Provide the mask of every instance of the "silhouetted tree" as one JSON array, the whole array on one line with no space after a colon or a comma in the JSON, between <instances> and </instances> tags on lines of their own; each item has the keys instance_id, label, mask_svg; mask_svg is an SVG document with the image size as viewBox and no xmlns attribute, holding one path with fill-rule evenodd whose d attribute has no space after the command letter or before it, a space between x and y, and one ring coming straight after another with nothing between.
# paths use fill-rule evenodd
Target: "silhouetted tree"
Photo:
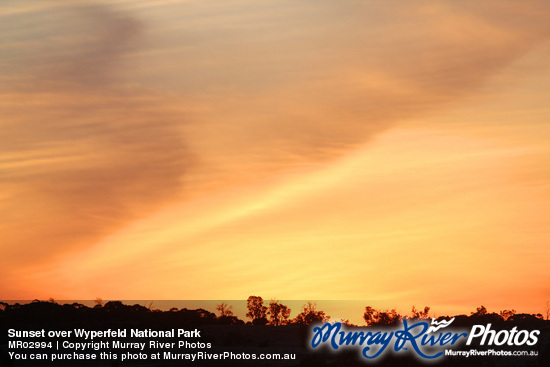
<instances>
[{"instance_id":1,"label":"silhouetted tree","mask_svg":"<svg viewBox=\"0 0 550 367\"><path fill-rule=\"evenodd\" d=\"M93 307L99 308L103 306L103 302L102 298L98 297L94 300L95 306Z\"/></svg>"},{"instance_id":2,"label":"silhouetted tree","mask_svg":"<svg viewBox=\"0 0 550 367\"><path fill-rule=\"evenodd\" d=\"M268 312L270 316L270 323L273 325L281 325L286 324L290 315L291 310L287 305L282 304L278 301L272 300L269 305Z\"/></svg>"},{"instance_id":3,"label":"silhouetted tree","mask_svg":"<svg viewBox=\"0 0 550 367\"><path fill-rule=\"evenodd\" d=\"M487 310L482 304L481 306L476 308L476 312L472 312L471 315L474 316L483 316L488 314Z\"/></svg>"},{"instance_id":4,"label":"silhouetted tree","mask_svg":"<svg viewBox=\"0 0 550 367\"><path fill-rule=\"evenodd\" d=\"M367 326L369 326L374 325L377 320L378 319L374 316L379 312L370 306L366 306L363 318L365 321Z\"/></svg>"},{"instance_id":5,"label":"silhouetted tree","mask_svg":"<svg viewBox=\"0 0 550 367\"><path fill-rule=\"evenodd\" d=\"M251 318L253 323L260 324L264 324L268 322L266 317L267 311L267 307L263 305L263 301L262 297L256 296L250 296L247 301L247 307L249 312L245 316ZM263 323L263 319L265 319L265 323Z\"/></svg>"},{"instance_id":6,"label":"silhouetted tree","mask_svg":"<svg viewBox=\"0 0 550 367\"><path fill-rule=\"evenodd\" d=\"M395 309L382 311L375 309L368 305L365 309L364 315L363 317L367 325L367 326L380 325L393 325L402 319L401 315L397 313Z\"/></svg>"},{"instance_id":7,"label":"silhouetted tree","mask_svg":"<svg viewBox=\"0 0 550 367\"><path fill-rule=\"evenodd\" d=\"M345 319L341 318L339 322L344 325L349 326L355 327L358 325L353 324L349 319Z\"/></svg>"},{"instance_id":8,"label":"silhouetted tree","mask_svg":"<svg viewBox=\"0 0 550 367\"><path fill-rule=\"evenodd\" d=\"M512 310L503 310L499 312L499 314L505 321L512 316L516 314L516 312L513 308Z\"/></svg>"},{"instance_id":9,"label":"silhouetted tree","mask_svg":"<svg viewBox=\"0 0 550 367\"><path fill-rule=\"evenodd\" d=\"M424 310L417 310L414 305L412 308L411 315L411 319L416 320L429 318L429 315L430 307L426 306L425 305Z\"/></svg>"},{"instance_id":10,"label":"silhouetted tree","mask_svg":"<svg viewBox=\"0 0 550 367\"><path fill-rule=\"evenodd\" d=\"M227 304L222 302L222 303L217 305L216 310L220 312L220 317L229 316L233 316L232 306L230 306Z\"/></svg>"},{"instance_id":11,"label":"silhouetted tree","mask_svg":"<svg viewBox=\"0 0 550 367\"><path fill-rule=\"evenodd\" d=\"M331 318L322 311L317 311L315 303L308 302L308 303L303 305L301 313L297 315L295 319L294 318L294 323L305 325L309 325L318 322L326 322Z\"/></svg>"}]
</instances>

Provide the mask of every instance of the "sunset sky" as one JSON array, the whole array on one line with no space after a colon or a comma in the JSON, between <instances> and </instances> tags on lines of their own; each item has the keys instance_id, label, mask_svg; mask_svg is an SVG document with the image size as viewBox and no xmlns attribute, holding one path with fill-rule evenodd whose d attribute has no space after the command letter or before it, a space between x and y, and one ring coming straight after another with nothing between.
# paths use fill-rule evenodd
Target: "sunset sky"
<instances>
[{"instance_id":1,"label":"sunset sky","mask_svg":"<svg viewBox=\"0 0 550 367\"><path fill-rule=\"evenodd\" d=\"M6 0L0 10L0 299L147 299L200 300L245 299L250 295L287 300L372 300L404 312L427 304L439 313L468 313L483 303L491 312L511 307L521 312L541 313L550 296L550 9L549 1L266 1L186 0L33 1Z\"/></svg>"}]
</instances>

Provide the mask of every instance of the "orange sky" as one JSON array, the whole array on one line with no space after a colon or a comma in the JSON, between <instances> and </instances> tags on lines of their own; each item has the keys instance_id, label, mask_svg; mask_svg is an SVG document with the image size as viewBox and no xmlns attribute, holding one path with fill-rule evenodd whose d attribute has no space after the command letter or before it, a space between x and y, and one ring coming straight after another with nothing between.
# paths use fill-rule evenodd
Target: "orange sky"
<instances>
[{"instance_id":1,"label":"orange sky","mask_svg":"<svg viewBox=\"0 0 550 367\"><path fill-rule=\"evenodd\" d=\"M548 261L550 253L550 105L550 24L546 21L550 6L546 1L460 1L378 1L225 1L119 0L110 2L8 1L0 10L0 256L1 294L3 299L244 299L253 294L269 298L311 300L369 300L407 313L412 305L428 305L438 313L467 313L482 304L494 311L510 307L523 312L541 312L550 296Z\"/></svg>"}]
</instances>

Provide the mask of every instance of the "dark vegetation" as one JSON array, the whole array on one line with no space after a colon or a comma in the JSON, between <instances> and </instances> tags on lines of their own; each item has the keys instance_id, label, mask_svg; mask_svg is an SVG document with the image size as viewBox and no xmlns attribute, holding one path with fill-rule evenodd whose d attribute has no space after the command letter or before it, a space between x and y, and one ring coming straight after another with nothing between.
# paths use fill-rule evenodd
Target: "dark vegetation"
<instances>
[{"instance_id":1,"label":"dark vegetation","mask_svg":"<svg viewBox=\"0 0 550 367\"><path fill-rule=\"evenodd\" d=\"M189 326L210 325L243 325L247 324L280 326L285 325L308 325L330 321L330 317L324 311L318 310L316 303L306 302L296 318L290 319L291 308L276 300L272 300L266 306L261 296L250 296L247 301L248 312L245 316L250 320L244 321L233 315L233 306L223 303L216 306L219 315L204 309L173 308L167 311L158 310L149 305L127 305L120 301L110 301L104 304L99 298L95 302L95 306L91 307L79 303L59 304L52 299L45 301L36 300L25 304L0 302L0 325L4 327L11 325L33 325L55 323L61 327L65 325L73 328L79 326L100 326L115 322L129 327L140 322L153 322L160 327L182 323ZM363 317L366 326L388 326L397 324L404 319L410 320L431 319L429 306L419 310L413 305L410 315L401 315L395 309L387 310L379 310L367 305ZM456 315L455 320L484 321L496 323L511 322L536 322L540 320L550 320L550 311L546 313L546 317L541 314L532 314L518 313L514 310L503 310L498 313L490 313L483 305L468 315ZM452 316L440 316L435 320L448 319ZM354 326L348 320L341 320L342 323Z\"/></svg>"},{"instance_id":2,"label":"dark vegetation","mask_svg":"<svg viewBox=\"0 0 550 367\"><path fill-rule=\"evenodd\" d=\"M59 304L53 300L47 301L36 300L25 304L0 302L0 365L12 365L7 356L7 330L12 328L19 330L70 330L81 328L89 330L124 329L138 329L168 330L182 328L187 330L199 328L203 334L200 341L212 343L213 351L222 351L232 348L242 352L246 350L256 353L296 353L297 359L287 364L277 363L272 365L282 366L364 366L366 362L361 359L355 349L330 353L319 351L312 352L306 347L309 343L311 324L329 321L330 317L317 308L316 304L309 302L304 305L295 318L290 318L291 309L275 299L266 304L260 296L250 296L247 301L247 322L234 316L232 306L225 303L217 304L217 314L203 309L173 308L167 311L154 310L153 305L127 305L119 301L111 301L103 303L99 298L93 308L79 303ZM531 359L526 366L542 366L549 361L550 310L545 310L547 315L518 313L514 310L503 310L498 313L490 313L483 305L468 315L456 315L453 327L469 327L473 325L491 323L494 329L537 329L542 331L538 347L539 357ZM383 327L397 325L404 319L411 320L431 319L429 306L419 310L413 307L409 315L401 315L395 309L381 310L366 306L363 316L366 327ZM490 358L479 359L471 358L467 360L448 358L437 366L470 365L500 366L499 362ZM414 359L390 356L377 362L376 366L406 366L423 365ZM339 320L343 324L354 327L348 320ZM450 320L451 316L441 316L437 320ZM250 365L241 361L237 365Z\"/></svg>"}]
</instances>

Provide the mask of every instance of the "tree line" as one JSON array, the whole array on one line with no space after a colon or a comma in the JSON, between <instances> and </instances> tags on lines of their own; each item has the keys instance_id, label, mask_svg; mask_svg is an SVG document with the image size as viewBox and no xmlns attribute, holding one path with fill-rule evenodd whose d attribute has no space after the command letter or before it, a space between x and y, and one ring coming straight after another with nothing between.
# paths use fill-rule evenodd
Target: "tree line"
<instances>
[{"instance_id":1,"label":"tree line","mask_svg":"<svg viewBox=\"0 0 550 367\"><path fill-rule=\"evenodd\" d=\"M300 313L293 319L288 318L292 309L276 300L272 300L266 307L261 296L250 296L247 301L247 306L248 312L245 316L251 319L251 323L255 325L285 325L292 324L309 325L315 323L328 321L331 317L326 315L324 311L317 310L315 303L309 302L303 305ZM395 309L387 310L382 310L376 309L370 306L366 306L363 316L366 326L389 326L397 324L404 319L411 320L431 319L430 312L430 307L426 306L422 309L418 309L413 305L410 315L403 315L398 313ZM466 318L483 318L488 319L494 322L517 321L523 321L544 320L543 314L518 314L514 309L510 310L503 310L498 313L489 313L485 306L482 305L468 315L458 315L454 317L463 320ZM232 315L231 306L223 303L216 308L220 312L220 316ZM546 313L546 320L550 319L550 306L548 302L545 309ZM439 316L437 320L445 319L449 320L452 317L446 316ZM343 323L353 326L348 320L339 320Z\"/></svg>"},{"instance_id":2,"label":"tree line","mask_svg":"<svg viewBox=\"0 0 550 367\"><path fill-rule=\"evenodd\" d=\"M38 321L46 317L50 320L58 319L67 322L73 320L101 320L106 321L118 319L153 321L168 324L174 321L197 325L202 324L214 324L231 325L235 324L270 325L276 326L287 325L309 325L328 321L332 318L323 311L318 309L316 304L311 302L305 303L296 317L290 318L291 308L277 300L273 300L265 304L263 298L259 296L250 296L247 300L247 312L245 316L249 319L247 323L234 315L232 306L225 303L218 304L216 308L218 315L202 308L193 310L185 308L179 309L174 307L167 311L162 311L154 308L152 302L148 305L127 305L119 301L110 301L104 304L102 300L97 299L95 306L91 307L78 303L59 305L52 299L45 301L35 300L27 304L11 304L0 301L0 321L7 324L23 319L27 322ZM404 319L411 320L429 319L436 316L430 316L430 306L418 309L413 305L410 314L402 315L394 309L377 309L366 305L363 317L366 326L388 326L397 324ZM514 310L503 310L498 313L490 313L483 305L468 315L457 315L455 324L461 320L481 318L490 322L523 321L548 320L550 316L550 307L546 311L546 318L541 314L526 314L518 313ZM343 323L351 326L355 326L348 320L338 320ZM450 320L450 316L439 316L437 320L445 319Z\"/></svg>"}]
</instances>

